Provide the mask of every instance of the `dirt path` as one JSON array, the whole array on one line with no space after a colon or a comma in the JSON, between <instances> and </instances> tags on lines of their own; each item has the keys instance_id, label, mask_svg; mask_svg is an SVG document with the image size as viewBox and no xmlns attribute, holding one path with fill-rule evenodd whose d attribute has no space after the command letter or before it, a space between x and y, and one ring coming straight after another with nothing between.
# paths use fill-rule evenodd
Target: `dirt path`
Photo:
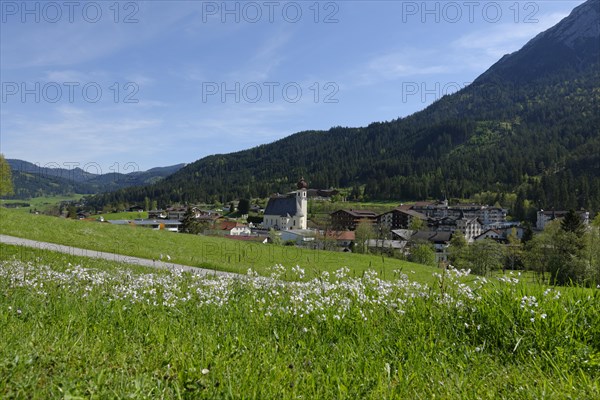
<instances>
[{"instance_id":1,"label":"dirt path","mask_svg":"<svg viewBox=\"0 0 600 400\"><path fill-rule=\"evenodd\" d=\"M230 275L236 275L238 274L177 264L164 262L159 260L152 260L130 256L123 255L73 247L51 243L32 240L5 235L0 235L0 243L29 247L63 253L78 256L94 258L154 268L163 269L175 269L187 271L192 271L209 275L215 275L219 276Z\"/></svg>"}]
</instances>

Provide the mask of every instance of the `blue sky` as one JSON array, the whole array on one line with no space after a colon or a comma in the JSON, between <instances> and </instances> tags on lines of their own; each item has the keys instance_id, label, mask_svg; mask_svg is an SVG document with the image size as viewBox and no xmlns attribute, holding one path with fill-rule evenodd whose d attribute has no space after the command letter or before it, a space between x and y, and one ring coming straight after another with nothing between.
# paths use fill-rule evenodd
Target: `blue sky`
<instances>
[{"instance_id":1,"label":"blue sky","mask_svg":"<svg viewBox=\"0 0 600 400\"><path fill-rule=\"evenodd\" d=\"M456 1L302 1L290 2L268 1L94 1L1 1L0 64L2 91L0 102L0 150L8 158L17 158L44 165L50 163L87 169L91 172L131 171L132 165L141 170L195 160L211 154L226 153L268 143L300 131L341 126L361 126L406 116L422 109L446 93L465 86L505 54L518 50L532 37L557 23L583 1Z\"/></svg>"}]
</instances>

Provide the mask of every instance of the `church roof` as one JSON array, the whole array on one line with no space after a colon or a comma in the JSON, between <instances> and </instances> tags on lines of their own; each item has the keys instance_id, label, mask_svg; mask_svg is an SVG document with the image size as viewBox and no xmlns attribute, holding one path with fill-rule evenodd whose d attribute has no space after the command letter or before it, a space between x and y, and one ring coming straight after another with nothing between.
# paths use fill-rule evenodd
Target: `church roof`
<instances>
[{"instance_id":1,"label":"church roof","mask_svg":"<svg viewBox=\"0 0 600 400\"><path fill-rule=\"evenodd\" d=\"M295 195L280 197L273 197L269 199L267 206L265 210L264 215L290 216L301 215L302 213L301 207Z\"/></svg>"}]
</instances>

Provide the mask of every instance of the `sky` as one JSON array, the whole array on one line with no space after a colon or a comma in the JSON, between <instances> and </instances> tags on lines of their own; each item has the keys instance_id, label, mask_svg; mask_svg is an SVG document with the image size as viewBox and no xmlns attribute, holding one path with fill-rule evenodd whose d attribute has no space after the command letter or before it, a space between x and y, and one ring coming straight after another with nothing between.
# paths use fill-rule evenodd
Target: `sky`
<instances>
[{"instance_id":1,"label":"sky","mask_svg":"<svg viewBox=\"0 0 600 400\"><path fill-rule=\"evenodd\" d=\"M534 36L556 24L584 1L312 1L0 1L0 151L8 158L22 159L44 166L78 167L93 173L124 172L192 162L208 155L234 152L271 142L304 130L326 130L335 126L357 127L404 117L420 110L443 96L466 86L504 55L516 51Z\"/></svg>"}]
</instances>

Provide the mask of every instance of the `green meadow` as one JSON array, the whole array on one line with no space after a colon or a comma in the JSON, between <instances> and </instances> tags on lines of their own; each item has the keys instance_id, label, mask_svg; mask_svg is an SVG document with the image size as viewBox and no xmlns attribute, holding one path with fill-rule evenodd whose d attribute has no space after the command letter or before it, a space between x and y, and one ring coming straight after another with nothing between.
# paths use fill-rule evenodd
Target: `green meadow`
<instances>
[{"instance_id":1,"label":"green meadow","mask_svg":"<svg viewBox=\"0 0 600 400\"><path fill-rule=\"evenodd\" d=\"M466 286L461 271L449 271L432 277L432 285L424 285L401 273L382 281L374 271L355 277L345 268L306 281L302 269L275 267L267 271L272 278L254 276L212 278L174 271L159 271L0 244L0 399L99 399L114 398L153 399L597 399L600 395L600 290L572 288L548 288L523 283L512 277L494 281L474 278Z\"/></svg>"},{"instance_id":2,"label":"green meadow","mask_svg":"<svg viewBox=\"0 0 600 400\"><path fill-rule=\"evenodd\" d=\"M269 245L255 242L244 242L227 239L174 233L127 226L114 226L107 223L72 220L41 215L31 215L0 208L0 233L30 239L100 251L157 260L163 255L163 261L168 254L173 263L239 273L244 273L250 268L265 276L274 264L281 264L289 268L297 265L306 270L307 277L317 276L323 271L333 271L343 267L348 267L352 275L357 276L368 270L375 270L384 278L393 276L395 270L409 274L414 279L421 282L431 282L431 274L438 269L395 259L373 255L351 254L339 252L309 250L290 246Z\"/></svg>"}]
</instances>

